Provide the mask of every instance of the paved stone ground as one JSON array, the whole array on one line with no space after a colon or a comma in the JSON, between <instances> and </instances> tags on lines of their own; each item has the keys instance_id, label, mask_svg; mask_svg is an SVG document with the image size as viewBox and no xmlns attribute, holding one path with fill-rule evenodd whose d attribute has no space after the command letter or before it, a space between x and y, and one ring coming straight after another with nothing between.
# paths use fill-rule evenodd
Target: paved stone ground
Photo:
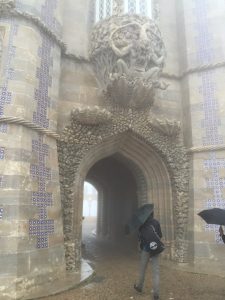
<instances>
[{"instance_id":1,"label":"paved stone ground","mask_svg":"<svg viewBox=\"0 0 225 300\"><path fill-rule=\"evenodd\" d=\"M133 289L133 285L137 277L138 271L138 257L136 249L132 248L128 242L129 250L123 245L111 245L97 239L93 233L85 236L85 246L84 255L96 271L96 275L88 283L77 288L58 295L42 298L46 300L99 300L123 300L127 299L140 300L151 300L151 272L150 265L147 273L144 293L140 295ZM161 264L161 300L225 300L225 279L220 277L183 272L179 271L167 264L165 265L162 259Z\"/></svg>"}]
</instances>

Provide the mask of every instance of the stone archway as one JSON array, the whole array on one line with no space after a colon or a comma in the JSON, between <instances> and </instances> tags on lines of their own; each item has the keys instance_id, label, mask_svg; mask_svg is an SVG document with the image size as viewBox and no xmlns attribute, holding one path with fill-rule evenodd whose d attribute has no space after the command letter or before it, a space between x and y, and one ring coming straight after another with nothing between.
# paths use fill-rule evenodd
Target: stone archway
<instances>
[{"instance_id":1,"label":"stone archway","mask_svg":"<svg viewBox=\"0 0 225 300\"><path fill-rule=\"evenodd\" d=\"M111 108L111 117L104 126L97 124L81 124L81 121L72 117L71 126L66 127L59 143L59 157L61 181L62 199L64 215L64 230L67 265L69 269L73 269L78 268L81 257L81 231L83 184L88 171L94 163L103 158L111 155L117 153L132 165L137 167L140 173L134 171L137 177L140 176L146 181L146 188L144 188L139 197L144 200L139 202L140 205L152 199L156 207L156 215L160 218L165 234L166 242L170 249L169 257L180 262L185 262L187 259L187 242L186 238L188 211L188 158L178 133L174 124L154 122L143 111L140 117L140 112L133 110L119 110L115 112L115 108ZM144 190L148 192L144 196Z\"/></svg>"},{"instance_id":2,"label":"stone archway","mask_svg":"<svg viewBox=\"0 0 225 300\"><path fill-rule=\"evenodd\" d=\"M159 120L150 116L150 110L157 97L156 91L160 89L165 90L169 84L159 81L165 61L165 47L158 27L153 20L135 15L122 15L118 11L115 15L100 22L93 28L90 45L90 59L102 90L102 106L86 107L79 105L71 112L71 124L65 128L58 143L62 198L64 214L64 229L67 265L70 270L79 266L81 255L80 251L81 231L82 188L84 179L88 171L95 162L104 157L117 153L137 167L143 175L147 193L140 192L140 197L145 203L151 199L155 202L158 215L163 212L163 219L167 242L170 246L172 258L180 262L187 262L187 238L189 175L188 157L184 149L178 121ZM138 178L138 172L134 172Z\"/></svg>"},{"instance_id":3,"label":"stone archway","mask_svg":"<svg viewBox=\"0 0 225 300\"><path fill-rule=\"evenodd\" d=\"M89 151L80 165L79 174L86 174L91 167L100 159L114 155L119 160L123 162L132 173L135 179L137 185L138 203L138 207L145 203L154 202L156 215L161 221L165 239L167 245L170 249L167 256L173 259L174 255L174 230L173 217L172 196L172 192L170 178L168 171L162 159L150 145L147 145L131 132L126 132L121 135L100 144ZM77 189L81 189L84 178L80 177L77 183ZM73 208L75 211L79 211L79 205L77 202L77 206Z\"/></svg>"}]
</instances>

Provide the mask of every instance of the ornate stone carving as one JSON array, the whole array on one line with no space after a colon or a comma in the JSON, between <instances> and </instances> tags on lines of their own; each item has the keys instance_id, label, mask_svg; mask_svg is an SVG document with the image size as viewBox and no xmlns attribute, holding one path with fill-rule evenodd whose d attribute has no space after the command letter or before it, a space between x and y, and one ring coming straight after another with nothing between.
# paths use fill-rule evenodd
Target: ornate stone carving
<instances>
[{"instance_id":1,"label":"ornate stone carving","mask_svg":"<svg viewBox=\"0 0 225 300\"><path fill-rule=\"evenodd\" d=\"M171 137L175 137L179 134L181 129L181 125L179 121L173 120L169 120L167 119L161 120L157 118L153 118L149 120L149 124L154 127L161 132L166 135Z\"/></svg>"},{"instance_id":2,"label":"ornate stone carving","mask_svg":"<svg viewBox=\"0 0 225 300\"><path fill-rule=\"evenodd\" d=\"M74 188L76 180L80 176L79 172L80 164L90 150L108 139L129 131L142 140L147 144L151 145L153 148L163 160L169 172L173 194L173 205L175 233L175 247L174 260L181 262L187 262L187 243L186 238L188 219L189 181L189 167L188 156L179 134L173 136L173 138L169 135L159 130L157 126L149 126L149 111L133 109L127 109L116 106L109 106L108 108L112 115L111 121L102 126L89 126L85 124L81 124L74 119L71 120L71 124L65 128L58 142L58 146L60 170L62 200L64 215L64 230L65 240L69 243L75 243L75 238L73 230L74 220L72 215L74 202ZM75 267L74 259L78 264L80 259L79 255L66 249L68 258L67 261L68 268L71 268L71 259ZM165 121L166 124L173 124L173 121Z\"/></svg>"},{"instance_id":3,"label":"ornate stone carving","mask_svg":"<svg viewBox=\"0 0 225 300\"><path fill-rule=\"evenodd\" d=\"M92 107L89 106L85 107L80 107L74 108L71 114L72 118L73 119L82 124L91 125L96 125L108 122L111 118L111 113L105 109L98 106L94 106Z\"/></svg>"},{"instance_id":4,"label":"ornate stone carving","mask_svg":"<svg viewBox=\"0 0 225 300\"><path fill-rule=\"evenodd\" d=\"M15 0L0 0L0 13L3 13L11 10L15 8Z\"/></svg>"},{"instance_id":5,"label":"ornate stone carving","mask_svg":"<svg viewBox=\"0 0 225 300\"><path fill-rule=\"evenodd\" d=\"M164 65L165 55L165 49L160 32L154 21L147 18L136 15L123 15L121 16L114 16L97 24L93 31L91 38L91 44L90 57L95 69L96 74L102 86L103 90L108 91L114 101L118 104L122 103L134 107L140 107L143 103L143 101L140 102L140 97L136 98L137 94L143 95L143 89L146 97L150 99L150 103L153 104L154 92L155 88L166 89L167 85L159 80ZM136 94L132 98L132 93Z\"/></svg>"},{"instance_id":6,"label":"ornate stone carving","mask_svg":"<svg viewBox=\"0 0 225 300\"><path fill-rule=\"evenodd\" d=\"M107 89L108 94L112 103L118 104L124 107L138 108L139 107L144 108L152 105L154 101L154 92L153 83L143 79L139 78L130 78L123 74L124 75L118 76L116 80L112 80L108 86Z\"/></svg>"}]
</instances>

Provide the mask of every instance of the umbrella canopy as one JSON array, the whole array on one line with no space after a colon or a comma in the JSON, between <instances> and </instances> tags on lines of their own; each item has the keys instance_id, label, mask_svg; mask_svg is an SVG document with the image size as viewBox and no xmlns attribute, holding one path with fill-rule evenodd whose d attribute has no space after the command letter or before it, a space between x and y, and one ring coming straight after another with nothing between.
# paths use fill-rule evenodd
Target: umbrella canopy
<instances>
[{"instance_id":1,"label":"umbrella canopy","mask_svg":"<svg viewBox=\"0 0 225 300\"><path fill-rule=\"evenodd\" d=\"M204 210L197 214L200 216L204 219L206 223L211 224L221 225L225 225L225 211L224 209L216 208L211 208L213 209Z\"/></svg>"},{"instance_id":2,"label":"umbrella canopy","mask_svg":"<svg viewBox=\"0 0 225 300\"><path fill-rule=\"evenodd\" d=\"M125 229L126 234L128 234L132 232L133 231L137 230L141 225L145 223L145 222L153 211L154 207L154 204L146 204L142 206L134 213L129 222L126 226Z\"/></svg>"}]
</instances>

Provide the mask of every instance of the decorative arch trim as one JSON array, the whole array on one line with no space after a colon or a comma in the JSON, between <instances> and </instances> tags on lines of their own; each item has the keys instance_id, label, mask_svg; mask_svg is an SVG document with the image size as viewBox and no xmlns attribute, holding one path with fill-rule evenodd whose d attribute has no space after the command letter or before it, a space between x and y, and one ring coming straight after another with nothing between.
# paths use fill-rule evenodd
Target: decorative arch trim
<instances>
[{"instance_id":1,"label":"decorative arch trim","mask_svg":"<svg viewBox=\"0 0 225 300\"><path fill-rule=\"evenodd\" d=\"M129 109L129 111L116 108L112 108L112 119L103 125L99 124L92 125L82 124L72 118L71 125L65 129L58 144L61 181L62 199L64 214L64 229L66 250L70 268L74 269L78 266L81 257L80 248L80 235L82 200L82 184L88 171L95 162L114 153L118 153L137 164L142 171L147 181L148 199L165 199L159 202L157 212L163 211L167 212L165 218L165 224L169 224L165 229L165 234L172 251L171 258L180 262L187 262L187 232L188 214L189 166L187 153L178 134L173 136L164 134L162 130L158 130L145 112L138 111ZM146 161L147 157L151 161L146 169Z\"/></svg>"}]
</instances>

